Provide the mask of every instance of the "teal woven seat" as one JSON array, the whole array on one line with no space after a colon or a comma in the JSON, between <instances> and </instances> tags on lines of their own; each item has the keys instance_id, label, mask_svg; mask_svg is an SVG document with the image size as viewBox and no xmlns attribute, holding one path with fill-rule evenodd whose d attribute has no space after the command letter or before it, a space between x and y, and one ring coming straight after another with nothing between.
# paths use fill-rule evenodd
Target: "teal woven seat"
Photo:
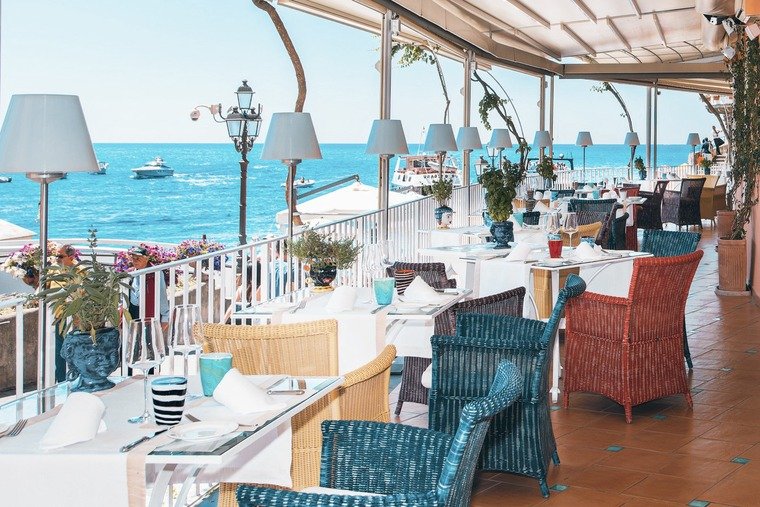
<instances>
[{"instance_id":1,"label":"teal woven seat","mask_svg":"<svg viewBox=\"0 0 760 507\"><path fill-rule=\"evenodd\" d=\"M585 292L585 283L580 277L570 274L559 296L548 322L511 316L467 314L458 316L455 336L434 335L432 339L433 358L432 383L429 404L429 428L452 434L457 429L458 415L464 405L487 393L489 380L501 362L507 360L514 362L520 370L525 380L521 399L495 417L484 443L479 465L484 470L507 472L524 475L538 479L542 495L549 496L546 476L550 458L559 465L548 405L550 354L563 309L569 299Z\"/></svg>"},{"instance_id":2,"label":"teal woven seat","mask_svg":"<svg viewBox=\"0 0 760 507\"><path fill-rule=\"evenodd\" d=\"M320 483L322 487L354 491L355 495L320 494L279 490L247 485L240 486L237 491L238 504L243 507L266 506L444 506L458 507L469 505L473 480L480 451L493 416L506 410L522 393L523 378L516 365L504 360L495 371L494 381L484 388L483 397L475 398L461 408L458 427L454 435L405 425L358 421L326 421L322 424L323 442ZM375 493L382 496L367 496L362 493Z\"/></svg>"}]
</instances>

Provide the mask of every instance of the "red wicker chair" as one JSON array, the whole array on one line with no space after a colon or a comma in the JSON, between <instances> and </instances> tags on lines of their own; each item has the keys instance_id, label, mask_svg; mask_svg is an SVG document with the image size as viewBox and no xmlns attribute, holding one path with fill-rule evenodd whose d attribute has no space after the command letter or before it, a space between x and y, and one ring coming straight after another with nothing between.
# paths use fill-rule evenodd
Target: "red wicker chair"
<instances>
[{"instance_id":1,"label":"red wicker chair","mask_svg":"<svg viewBox=\"0 0 760 507\"><path fill-rule=\"evenodd\" d=\"M675 394L684 394L690 407L692 402L684 364L683 325L686 301L691 283L703 252L699 250L683 256L635 259L628 298L608 296L587 292L569 301L566 310L566 333L564 374L563 407L568 408L570 393L580 391L598 393L624 405L627 423L632 422L632 406Z\"/></svg>"}]
</instances>

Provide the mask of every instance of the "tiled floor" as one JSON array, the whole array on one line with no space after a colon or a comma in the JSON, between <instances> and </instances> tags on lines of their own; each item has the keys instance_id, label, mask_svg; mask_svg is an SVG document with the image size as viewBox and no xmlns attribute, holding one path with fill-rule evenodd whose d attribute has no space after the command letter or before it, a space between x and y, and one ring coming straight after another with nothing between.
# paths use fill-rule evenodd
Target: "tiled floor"
<instances>
[{"instance_id":1,"label":"tiled floor","mask_svg":"<svg viewBox=\"0 0 760 507\"><path fill-rule=\"evenodd\" d=\"M760 505L760 396L756 390L760 385L760 309L747 298L718 297L713 293L717 282L717 255L714 248L716 240L712 230L706 226L700 246L705 252L693 284L687 306L687 328L695 369L689 374L694 396L694 409L689 409L682 396L673 396L635 407L633 424L625 424L622 407L598 395L573 394L568 411L553 405L552 417L561 461L561 466L550 466L549 484L552 489L550 498L542 499L537 481L510 474L483 472L477 478L472 505L476 507L552 505L569 506L755 506ZM427 426L426 406L407 403L398 421L408 424ZM390 400L395 407L395 391Z\"/></svg>"}]
</instances>

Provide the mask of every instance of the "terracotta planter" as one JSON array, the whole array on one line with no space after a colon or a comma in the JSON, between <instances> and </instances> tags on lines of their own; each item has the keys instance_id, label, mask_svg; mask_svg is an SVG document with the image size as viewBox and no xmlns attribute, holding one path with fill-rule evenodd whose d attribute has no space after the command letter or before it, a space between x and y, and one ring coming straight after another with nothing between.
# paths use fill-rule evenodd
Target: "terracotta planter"
<instances>
[{"instance_id":1,"label":"terracotta planter","mask_svg":"<svg viewBox=\"0 0 760 507\"><path fill-rule=\"evenodd\" d=\"M730 210L718 210L717 213L716 226L718 238L726 238L730 236L733 222L736 215L736 211Z\"/></svg>"},{"instance_id":2,"label":"terracotta planter","mask_svg":"<svg viewBox=\"0 0 760 507\"><path fill-rule=\"evenodd\" d=\"M719 281L718 290L722 293L730 293L732 292L745 294L747 290L747 258L746 239L736 240L722 239L718 239Z\"/></svg>"}]
</instances>

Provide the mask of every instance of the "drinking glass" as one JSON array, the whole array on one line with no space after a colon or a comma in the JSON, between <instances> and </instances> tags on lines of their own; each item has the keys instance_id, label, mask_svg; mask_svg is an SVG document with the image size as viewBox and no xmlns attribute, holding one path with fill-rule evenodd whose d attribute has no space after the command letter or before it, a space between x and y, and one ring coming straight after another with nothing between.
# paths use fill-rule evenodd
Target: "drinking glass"
<instances>
[{"instance_id":1,"label":"drinking glass","mask_svg":"<svg viewBox=\"0 0 760 507\"><path fill-rule=\"evenodd\" d=\"M570 246L574 246L573 239L574 234L578 232L578 218L576 212L569 212L564 215L564 231L569 235L570 239Z\"/></svg>"},{"instance_id":2,"label":"drinking glass","mask_svg":"<svg viewBox=\"0 0 760 507\"><path fill-rule=\"evenodd\" d=\"M555 235L559 233L560 229L560 218L559 214L555 212L556 213L549 213L545 215L544 224L544 229L547 234Z\"/></svg>"},{"instance_id":3,"label":"drinking glass","mask_svg":"<svg viewBox=\"0 0 760 507\"><path fill-rule=\"evenodd\" d=\"M174 307L170 316L169 327L170 348L172 356L179 355L183 355L183 375L189 375L188 365L189 355L192 354L196 355L202 350L202 321L200 308L194 304L188 304L186 305L178 305Z\"/></svg>"},{"instance_id":4,"label":"drinking glass","mask_svg":"<svg viewBox=\"0 0 760 507\"><path fill-rule=\"evenodd\" d=\"M128 365L135 370L141 370L144 376L144 412L139 416L133 417L127 420L131 423L141 423L146 421L151 417L148 408L148 372L162 363L168 352L159 320L151 318L135 319L131 321L126 346L126 360Z\"/></svg>"}]
</instances>

